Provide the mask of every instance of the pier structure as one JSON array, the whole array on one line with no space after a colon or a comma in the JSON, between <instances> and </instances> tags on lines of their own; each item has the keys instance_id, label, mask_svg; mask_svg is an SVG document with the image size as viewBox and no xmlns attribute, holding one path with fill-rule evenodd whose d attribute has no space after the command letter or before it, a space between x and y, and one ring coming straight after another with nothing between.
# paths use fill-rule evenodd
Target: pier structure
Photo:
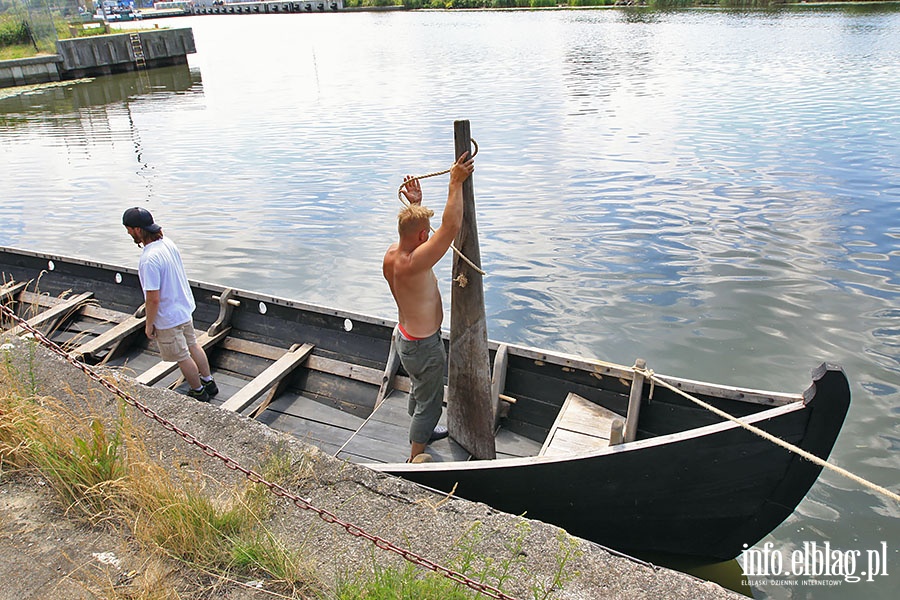
<instances>
[{"instance_id":1,"label":"pier structure","mask_svg":"<svg viewBox=\"0 0 900 600\"><path fill-rule=\"evenodd\" d=\"M268 14L336 12L344 9L343 0L326 0L284 1L234 2L216 4L211 0L207 2L196 3L186 9L186 13L196 15L221 14Z\"/></svg>"},{"instance_id":2,"label":"pier structure","mask_svg":"<svg viewBox=\"0 0 900 600\"><path fill-rule=\"evenodd\" d=\"M0 87L9 87L42 83L174 65L187 63L187 55L196 52L192 28L142 30L108 35L59 40L56 45L58 54L13 60L0 61Z\"/></svg>"}]
</instances>

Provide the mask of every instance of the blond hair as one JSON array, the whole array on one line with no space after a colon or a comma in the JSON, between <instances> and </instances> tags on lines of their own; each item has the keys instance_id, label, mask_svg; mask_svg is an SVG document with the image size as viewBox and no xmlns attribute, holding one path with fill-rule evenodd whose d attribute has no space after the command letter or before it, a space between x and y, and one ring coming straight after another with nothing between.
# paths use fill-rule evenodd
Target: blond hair
<instances>
[{"instance_id":1,"label":"blond hair","mask_svg":"<svg viewBox=\"0 0 900 600\"><path fill-rule=\"evenodd\" d=\"M434 215L434 211L424 206L417 204L410 204L398 213L398 231L401 237L411 234L418 233L421 229L430 225L430 218Z\"/></svg>"}]
</instances>

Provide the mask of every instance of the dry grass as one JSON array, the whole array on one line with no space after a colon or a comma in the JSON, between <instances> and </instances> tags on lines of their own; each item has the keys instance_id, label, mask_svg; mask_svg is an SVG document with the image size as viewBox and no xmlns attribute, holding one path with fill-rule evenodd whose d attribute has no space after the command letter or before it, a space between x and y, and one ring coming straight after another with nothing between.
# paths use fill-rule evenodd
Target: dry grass
<instances>
[{"instance_id":1,"label":"dry grass","mask_svg":"<svg viewBox=\"0 0 900 600\"><path fill-rule=\"evenodd\" d=\"M266 580L268 589L276 589L290 597L303 596L317 587L312 568L300 551L287 548L266 527L273 496L256 484L247 483L215 494L205 485L202 472L188 471L173 478L169 470L150 456L142 442L146 435L129 418L123 403L112 421L102 418L103 410L92 410L90 399L70 398L65 402L35 395L30 369L17 370L8 359L0 371L0 467L4 470L35 470L45 478L68 515L94 526L106 526L124 531L157 568L142 573L146 594L127 597L158 598L176 597L157 582L149 582L147 577L155 573L165 580L164 557L208 575L209 581L256 578ZM268 480L295 474L286 457L276 456L259 469Z\"/></svg>"}]
</instances>

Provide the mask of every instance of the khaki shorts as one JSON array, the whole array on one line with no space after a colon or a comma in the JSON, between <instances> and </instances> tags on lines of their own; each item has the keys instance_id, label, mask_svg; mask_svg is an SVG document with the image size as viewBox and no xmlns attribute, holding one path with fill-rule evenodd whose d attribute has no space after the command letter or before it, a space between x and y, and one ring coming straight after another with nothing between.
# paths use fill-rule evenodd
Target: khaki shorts
<instances>
[{"instance_id":1,"label":"khaki shorts","mask_svg":"<svg viewBox=\"0 0 900 600\"><path fill-rule=\"evenodd\" d=\"M157 335L156 339L160 354L164 361L180 362L190 357L189 347L197 343L195 331L191 321L172 328L155 330Z\"/></svg>"}]
</instances>

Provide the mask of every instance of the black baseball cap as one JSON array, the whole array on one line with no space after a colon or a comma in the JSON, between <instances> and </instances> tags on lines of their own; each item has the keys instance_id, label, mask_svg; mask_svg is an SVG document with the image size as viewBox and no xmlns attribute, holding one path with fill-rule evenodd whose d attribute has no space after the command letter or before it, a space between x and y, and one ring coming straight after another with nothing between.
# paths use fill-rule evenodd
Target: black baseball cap
<instances>
[{"instance_id":1,"label":"black baseball cap","mask_svg":"<svg viewBox=\"0 0 900 600\"><path fill-rule=\"evenodd\" d=\"M143 208L137 207L127 209L124 213L122 221L124 226L140 228L151 233L155 233L161 230L161 226L155 223L153 218L150 212Z\"/></svg>"}]
</instances>

